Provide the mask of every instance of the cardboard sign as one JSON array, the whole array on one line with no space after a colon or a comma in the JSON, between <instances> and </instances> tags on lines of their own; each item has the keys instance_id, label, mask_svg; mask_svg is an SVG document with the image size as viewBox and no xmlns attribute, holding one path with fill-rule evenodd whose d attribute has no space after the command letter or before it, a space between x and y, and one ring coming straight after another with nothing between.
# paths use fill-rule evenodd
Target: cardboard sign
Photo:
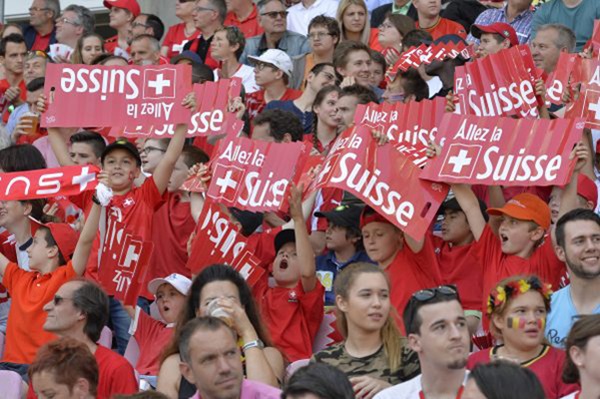
<instances>
[{"instance_id":1,"label":"cardboard sign","mask_svg":"<svg viewBox=\"0 0 600 399\"><path fill-rule=\"evenodd\" d=\"M586 121L586 127L593 129L600 129L600 60L594 59L580 59L576 64L572 75L571 80L575 82L581 82L580 94L576 102L567 109L565 116L567 118L584 117Z\"/></svg>"},{"instance_id":2,"label":"cardboard sign","mask_svg":"<svg viewBox=\"0 0 600 399\"><path fill-rule=\"evenodd\" d=\"M572 54L565 52L561 52L557 64L555 71L546 79L547 107L551 104L558 105L563 105L562 97L563 93L568 86L570 77L576 65L582 58L577 54Z\"/></svg>"},{"instance_id":3,"label":"cardboard sign","mask_svg":"<svg viewBox=\"0 0 600 399\"><path fill-rule=\"evenodd\" d=\"M326 159L324 167L315 182L314 188L329 187L336 187L352 193L410 236L418 240L423 237L448 191L448 187L444 184L426 182L419 179L420 169L414 165L411 159L402 154L390 143L379 146L372 137L371 129L364 125L348 129L339 136Z\"/></svg>"},{"instance_id":4,"label":"cardboard sign","mask_svg":"<svg viewBox=\"0 0 600 399\"><path fill-rule=\"evenodd\" d=\"M145 241L140 237L136 236L125 228L125 224L109 219L103 245L100 249L101 255L98 275L103 288L109 295L113 295L118 299L123 300L127 297L136 299L142 288L140 284L144 279L154 247L153 242Z\"/></svg>"},{"instance_id":5,"label":"cardboard sign","mask_svg":"<svg viewBox=\"0 0 600 399\"><path fill-rule=\"evenodd\" d=\"M0 176L0 200L4 201L46 198L51 197L76 195L84 191L94 189L98 183L96 177L100 170L94 166L68 166L64 167L9 173L2 173Z\"/></svg>"},{"instance_id":6,"label":"cardboard sign","mask_svg":"<svg viewBox=\"0 0 600 399\"><path fill-rule=\"evenodd\" d=\"M412 101L406 104L402 103L390 104L389 103L360 105L356 109L354 122L356 126L364 125L385 133L392 142L396 144L396 148L410 158L416 166L421 167L427 162L426 151L428 142L435 138L439 124L445 112L445 98L437 97L436 99L417 102Z\"/></svg>"},{"instance_id":7,"label":"cardboard sign","mask_svg":"<svg viewBox=\"0 0 600 399\"><path fill-rule=\"evenodd\" d=\"M441 154L429 162L421 175L422 179L439 182L513 186L533 185L538 186L565 185L569 180L574 164L569 158L572 148L582 138L583 119L560 119L550 120L542 119L484 118L451 114L446 114L441 123L438 138L446 140Z\"/></svg>"},{"instance_id":8,"label":"cardboard sign","mask_svg":"<svg viewBox=\"0 0 600 399\"><path fill-rule=\"evenodd\" d=\"M455 91L459 99L458 113L465 115L490 116L512 116L537 118L539 101L535 93L535 80L539 73L535 69L529 48L525 45L510 48L466 64L456 68L455 77Z\"/></svg>"},{"instance_id":9,"label":"cardboard sign","mask_svg":"<svg viewBox=\"0 0 600 399\"><path fill-rule=\"evenodd\" d=\"M41 127L121 126L135 125L141 120L148 124L187 123L190 117L190 111L181 105L183 98L192 91L190 65L134 66L119 67L114 66L55 64L49 64L46 73L46 83L44 87L44 93L48 99L48 108L41 118Z\"/></svg>"},{"instance_id":10,"label":"cardboard sign","mask_svg":"<svg viewBox=\"0 0 600 399\"><path fill-rule=\"evenodd\" d=\"M297 181L304 164L309 154L309 146L302 142L288 143L268 143L244 138L222 139L211 163L213 174L207 193L207 197L227 206L232 206L242 210L261 211L275 211L281 209L289 181Z\"/></svg>"},{"instance_id":11,"label":"cardboard sign","mask_svg":"<svg viewBox=\"0 0 600 399\"><path fill-rule=\"evenodd\" d=\"M190 116L188 123L187 137L219 135L233 130L237 133L243 128L243 121L237 119L234 113L228 112L228 99L240 96L241 81L238 77L233 79L223 79L217 82L207 82L203 84L194 84L193 89L196 95L197 111ZM141 126L113 127L109 135L113 137L130 137L163 138L171 137L174 133L175 128L174 124L159 124L161 125Z\"/></svg>"},{"instance_id":12,"label":"cardboard sign","mask_svg":"<svg viewBox=\"0 0 600 399\"><path fill-rule=\"evenodd\" d=\"M229 264L242 275L251 287L256 283L265 272L260 266L260 260L256 259L250 251L246 248L247 242L243 235L238 231L236 227L221 210L220 206L212 201L208 200L204 204L196 231L196 236L192 246L192 251L188 261L187 266L193 274L198 274L206 267L212 264Z\"/></svg>"},{"instance_id":13,"label":"cardboard sign","mask_svg":"<svg viewBox=\"0 0 600 399\"><path fill-rule=\"evenodd\" d=\"M594 22L594 27L592 35L588 43L592 46L592 57L595 59L600 60L600 19L596 19ZM586 46L587 48L587 43Z\"/></svg>"}]
</instances>

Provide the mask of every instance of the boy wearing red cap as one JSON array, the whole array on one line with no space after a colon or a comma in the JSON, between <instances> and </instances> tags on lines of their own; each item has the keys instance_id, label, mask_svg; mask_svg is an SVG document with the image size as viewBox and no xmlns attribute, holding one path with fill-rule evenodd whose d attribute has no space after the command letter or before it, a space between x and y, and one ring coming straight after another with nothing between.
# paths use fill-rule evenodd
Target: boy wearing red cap
<instances>
[{"instance_id":1,"label":"boy wearing red cap","mask_svg":"<svg viewBox=\"0 0 600 399\"><path fill-rule=\"evenodd\" d=\"M391 303L396 309L399 315L403 314L404 309L413 293L422 289L442 285L442 280L431 240L426 236L418 241L406 235L397 227L367 205L361 215L360 223L365 249L370 259L377 263L380 268L386 271L390 279L391 293Z\"/></svg>"},{"instance_id":2,"label":"boy wearing red cap","mask_svg":"<svg viewBox=\"0 0 600 399\"><path fill-rule=\"evenodd\" d=\"M471 35L480 40L480 42L476 50L476 54L478 58L483 58L488 55L497 53L502 50L519 44L518 38L516 32L512 26L506 23L496 22L489 25L473 25L471 28Z\"/></svg>"},{"instance_id":3,"label":"boy wearing red cap","mask_svg":"<svg viewBox=\"0 0 600 399\"><path fill-rule=\"evenodd\" d=\"M598 200L598 188L595 182L586 175L582 173L580 173L577 180L577 208L589 209L593 211L596 209ZM554 186L549 201L551 213L552 225L557 223L562 194L564 187Z\"/></svg>"},{"instance_id":4,"label":"boy wearing red cap","mask_svg":"<svg viewBox=\"0 0 600 399\"><path fill-rule=\"evenodd\" d=\"M137 0L104 0L103 5L110 10L109 15L109 26L117 31L117 35L110 38L105 41L105 48L106 52L113 53L118 46L125 51L129 47L128 40L129 34L133 20L141 13L141 10Z\"/></svg>"},{"instance_id":5,"label":"boy wearing red cap","mask_svg":"<svg viewBox=\"0 0 600 399\"><path fill-rule=\"evenodd\" d=\"M78 275L82 275L97 231L100 214L100 206L93 205L80 237L68 224L56 223L41 224L35 221L36 231L33 238L33 243L28 249L30 272L20 269L17 264L9 260L0 253L0 277L12 298L12 304L8 319L5 351L0 368L17 371L20 375L26 375L27 367L33 360L37 349L44 344L56 338L53 334L48 333L43 330L45 319L44 305L53 299L56 292L61 285Z\"/></svg>"}]
</instances>

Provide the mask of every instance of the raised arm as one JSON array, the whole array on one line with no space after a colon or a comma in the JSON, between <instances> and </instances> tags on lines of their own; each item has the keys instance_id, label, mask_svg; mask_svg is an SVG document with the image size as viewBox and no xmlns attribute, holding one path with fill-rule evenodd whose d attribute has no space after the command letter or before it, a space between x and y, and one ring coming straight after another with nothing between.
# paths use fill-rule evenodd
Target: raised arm
<instances>
[{"instance_id":1,"label":"raised arm","mask_svg":"<svg viewBox=\"0 0 600 399\"><path fill-rule=\"evenodd\" d=\"M303 214L301 197L302 193L302 188L298 188L292 183L290 183L290 194L289 198L290 206L290 215L294 223L296 250L301 271L301 281L304 292L310 292L315 288L317 282L315 257L310 240Z\"/></svg>"},{"instance_id":2,"label":"raised arm","mask_svg":"<svg viewBox=\"0 0 600 399\"><path fill-rule=\"evenodd\" d=\"M472 190L470 186L462 184L453 184L451 188L461 208L465 214L471 230L476 240L479 240L482 234L486 224L483 214L481 212L477 198Z\"/></svg>"},{"instance_id":3,"label":"raised arm","mask_svg":"<svg viewBox=\"0 0 600 399\"><path fill-rule=\"evenodd\" d=\"M72 259L73 268L78 275L83 275L91 250L92 244L97 234L101 211L101 206L94 202L92 206L76 246Z\"/></svg>"}]
</instances>

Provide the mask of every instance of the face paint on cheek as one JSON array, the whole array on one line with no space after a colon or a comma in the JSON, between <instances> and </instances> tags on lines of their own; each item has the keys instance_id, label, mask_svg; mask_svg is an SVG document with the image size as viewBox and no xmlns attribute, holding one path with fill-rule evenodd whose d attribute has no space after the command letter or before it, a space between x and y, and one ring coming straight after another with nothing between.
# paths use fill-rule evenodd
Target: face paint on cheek
<instances>
[{"instance_id":1,"label":"face paint on cheek","mask_svg":"<svg viewBox=\"0 0 600 399\"><path fill-rule=\"evenodd\" d=\"M513 329L524 329L526 324L526 319L522 317L511 317L507 318L507 327Z\"/></svg>"},{"instance_id":2,"label":"face paint on cheek","mask_svg":"<svg viewBox=\"0 0 600 399\"><path fill-rule=\"evenodd\" d=\"M542 318L537 320L537 325L540 330L545 330L546 318Z\"/></svg>"}]
</instances>

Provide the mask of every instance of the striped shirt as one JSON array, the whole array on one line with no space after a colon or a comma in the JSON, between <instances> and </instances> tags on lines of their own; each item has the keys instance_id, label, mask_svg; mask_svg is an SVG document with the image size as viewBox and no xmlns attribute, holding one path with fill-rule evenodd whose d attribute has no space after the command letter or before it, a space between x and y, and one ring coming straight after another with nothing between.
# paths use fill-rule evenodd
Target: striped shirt
<instances>
[{"instance_id":1,"label":"striped shirt","mask_svg":"<svg viewBox=\"0 0 600 399\"><path fill-rule=\"evenodd\" d=\"M486 26L496 22L501 22L510 24L515 30L520 44L524 44L529 41L532 30L533 12L528 9L520 14L511 22L509 22L506 13L506 7L499 9L489 9L481 13L476 19L474 24ZM479 40L470 34L467 36L467 42L472 43L479 44Z\"/></svg>"}]
</instances>

